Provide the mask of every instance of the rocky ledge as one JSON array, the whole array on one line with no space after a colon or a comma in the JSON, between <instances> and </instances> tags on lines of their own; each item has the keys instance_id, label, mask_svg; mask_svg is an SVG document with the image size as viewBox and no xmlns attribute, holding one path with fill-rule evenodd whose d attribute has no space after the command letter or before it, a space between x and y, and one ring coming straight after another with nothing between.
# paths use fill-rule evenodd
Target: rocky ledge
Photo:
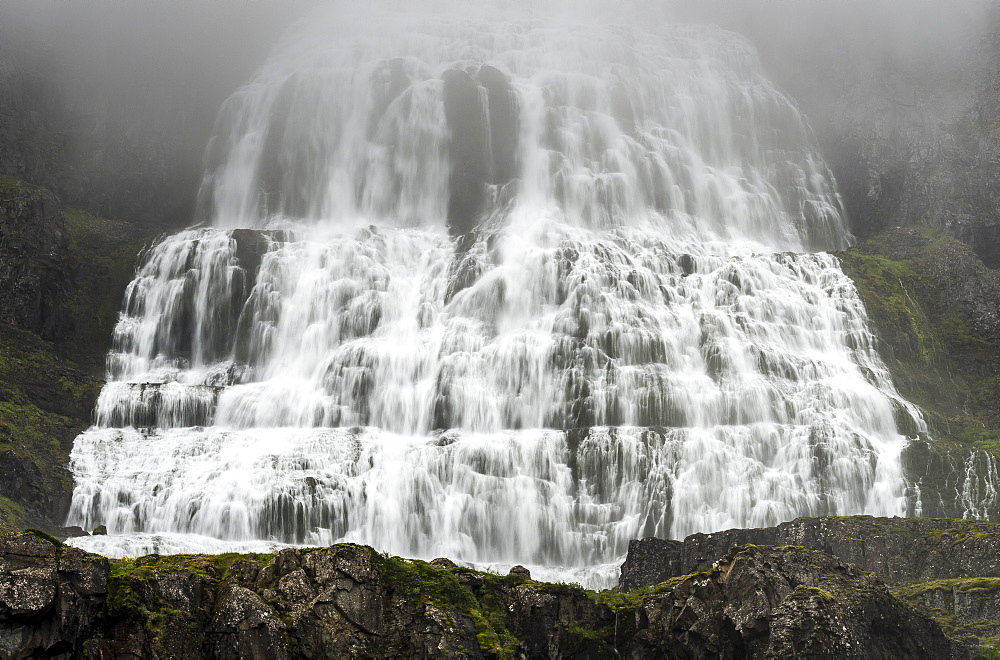
<instances>
[{"instance_id":1,"label":"rocky ledge","mask_svg":"<svg viewBox=\"0 0 1000 660\"><path fill-rule=\"evenodd\" d=\"M770 528L730 530L711 534L696 534L679 541L650 538L632 541L621 573L620 588L623 592L648 589L675 576L711 568L719 557L726 556L735 547L750 544L778 545L791 544L823 552L877 575L886 581L895 596L936 619L950 636L980 647L980 652L992 658L1000 648L1000 524L969 520L914 518L876 518L868 516L802 518Z\"/></svg>"},{"instance_id":2,"label":"rocky ledge","mask_svg":"<svg viewBox=\"0 0 1000 660\"><path fill-rule=\"evenodd\" d=\"M523 568L505 576L474 571L441 559L429 563L388 557L363 546L342 544L327 548L283 550L273 555L151 556L117 561L87 554L36 533L16 533L0 537L0 656L11 657L275 658L413 656L417 657L628 658L828 656L972 658L971 646L950 640L936 621L895 597L877 577L826 553L795 547L739 546L721 556L708 568L632 592L588 592L576 586L535 582Z\"/></svg>"}]
</instances>

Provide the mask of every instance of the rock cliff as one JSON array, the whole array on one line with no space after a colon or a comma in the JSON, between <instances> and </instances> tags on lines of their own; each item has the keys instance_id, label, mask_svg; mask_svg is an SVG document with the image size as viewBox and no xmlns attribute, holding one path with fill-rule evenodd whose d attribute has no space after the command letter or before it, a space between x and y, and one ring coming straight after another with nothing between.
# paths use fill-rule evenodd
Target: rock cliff
<instances>
[{"instance_id":1,"label":"rock cliff","mask_svg":"<svg viewBox=\"0 0 1000 660\"><path fill-rule=\"evenodd\" d=\"M58 534L68 506L71 481L66 466L73 438L89 425L112 332L125 288L132 276L134 259L143 242L142 233L123 223L104 220L75 209L63 209L52 192L9 177L0 177L0 476L0 530L34 525Z\"/></svg>"},{"instance_id":2,"label":"rock cliff","mask_svg":"<svg viewBox=\"0 0 1000 660\"><path fill-rule=\"evenodd\" d=\"M947 638L937 623L893 596L876 577L827 554L795 547L740 547L724 554L711 569L670 580L639 593L587 592L578 587L534 582L522 569L506 576L477 572L441 559L428 563L380 555L366 546L344 545L312 549L288 549L265 555L151 556L130 560L107 560L29 533L0 536L0 647L7 657L59 656L181 658L430 657L635 658L831 656L968 658L971 648Z\"/></svg>"},{"instance_id":3,"label":"rock cliff","mask_svg":"<svg viewBox=\"0 0 1000 660\"><path fill-rule=\"evenodd\" d=\"M620 588L626 592L643 589L694 571L707 570L736 547L751 544L802 546L834 556L865 571L871 571L892 586L894 594L929 615L935 616L948 633L993 650L1000 639L992 638L999 633L997 595L1000 590L1000 524L968 520L855 517L802 518L770 528L729 530L712 534L696 534L679 541L650 538L632 541L621 573Z\"/></svg>"}]
</instances>

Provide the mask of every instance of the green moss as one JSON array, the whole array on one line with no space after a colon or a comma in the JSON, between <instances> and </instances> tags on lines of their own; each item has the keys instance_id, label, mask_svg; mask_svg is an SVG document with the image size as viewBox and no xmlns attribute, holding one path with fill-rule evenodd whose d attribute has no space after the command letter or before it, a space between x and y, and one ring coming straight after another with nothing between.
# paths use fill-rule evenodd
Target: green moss
<instances>
[{"instance_id":1,"label":"green moss","mask_svg":"<svg viewBox=\"0 0 1000 660\"><path fill-rule=\"evenodd\" d=\"M134 275L137 256L143 248L148 237L144 236L134 227L126 223L97 217L79 209L69 208L64 213L69 240L68 253L69 269L73 275L73 285L65 305L74 323L74 335L66 342L65 349L95 375L103 373L105 357L122 304L125 290Z\"/></svg>"},{"instance_id":2,"label":"green moss","mask_svg":"<svg viewBox=\"0 0 1000 660\"><path fill-rule=\"evenodd\" d=\"M947 591L964 594L986 594L1000 592L1000 578L990 577L977 577L971 578L942 579L908 585L896 590L897 595L908 600L917 598L931 591Z\"/></svg>"},{"instance_id":3,"label":"green moss","mask_svg":"<svg viewBox=\"0 0 1000 660\"><path fill-rule=\"evenodd\" d=\"M64 547L64 543L50 535L40 530L31 528L26 528L24 532L46 541L60 549Z\"/></svg>"},{"instance_id":4,"label":"green moss","mask_svg":"<svg viewBox=\"0 0 1000 660\"><path fill-rule=\"evenodd\" d=\"M819 587L804 585L795 586L797 591L805 591L818 597L825 602L835 602L836 598L828 591Z\"/></svg>"},{"instance_id":5,"label":"green moss","mask_svg":"<svg viewBox=\"0 0 1000 660\"><path fill-rule=\"evenodd\" d=\"M603 639L606 635L606 631L601 631L588 629L576 624L572 624L567 629L568 634L572 637L582 640L598 640Z\"/></svg>"},{"instance_id":6,"label":"green moss","mask_svg":"<svg viewBox=\"0 0 1000 660\"><path fill-rule=\"evenodd\" d=\"M111 561L110 572L108 580L107 611L111 617L127 617L146 618L149 613L139 596L141 590L149 584L154 578L153 569L138 562L143 558L125 558Z\"/></svg>"},{"instance_id":7,"label":"green moss","mask_svg":"<svg viewBox=\"0 0 1000 660\"><path fill-rule=\"evenodd\" d=\"M41 189L26 182L18 178L10 176L0 176L0 201L10 201L12 195L25 192L38 193Z\"/></svg>"},{"instance_id":8,"label":"green moss","mask_svg":"<svg viewBox=\"0 0 1000 660\"><path fill-rule=\"evenodd\" d=\"M988 620L969 621L960 619L954 612L938 608L928 607L925 603L932 592L939 591L970 595L977 595L981 598L994 600L1000 592L1000 578L977 578L942 579L900 586L891 591L897 597L934 618L948 637L964 640L978 647L978 657L1000 657L1000 621Z\"/></svg>"},{"instance_id":9,"label":"green moss","mask_svg":"<svg viewBox=\"0 0 1000 660\"><path fill-rule=\"evenodd\" d=\"M910 260L892 260L878 253L892 250L887 236L871 239L859 248L838 254L845 272L852 278L881 342L880 351L900 392L924 411L931 435L936 443L984 449L1000 456L1000 380L988 366L1000 360L1000 345L976 332L965 319L944 309L939 282L925 273L926 267L920 257ZM923 233L934 240L921 254L946 247L954 239L938 237L937 230L926 228ZM914 435L913 429L906 429L907 435Z\"/></svg>"},{"instance_id":10,"label":"green moss","mask_svg":"<svg viewBox=\"0 0 1000 660\"><path fill-rule=\"evenodd\" d=\"M685 581L694 578L713 578L720 574L720 569L714 567L712 568L699 570L683 576L675 577L661 583L642 587L629 592L621 592L616 588L600 592L585 592L593 601L606 606L613 612L618 612L635 609L656 598L671 591Z\"/></svg>"},{"instance_id":11,"label":"green moss","mask_svg":"<svg viewBox=\"0 0 1000 660\"><path fill-rule=\"evenodd\" d=\"M145 555L140 557L114 560L121 563L121 575L135 574L148 578L152 577L152 570L186 570L210 579L221 581L226 580L234 564L239 561L246 561L255 564L259 569L271 563L275 555L271 553L223 553L218 555L210 554Z\"/></svg>"},{"instance_id":12,"label":"green moss","mask_svg":"<svg viewBox=\"0 0 1000 660\"><path fill-rule=\"evenodd\" d=\"M473 622L480 648L485 652L504 658L512 657L517 640L506 628L504 615L495 596L487 589L485 594L477 599L470 589L458 582L454 572L469 570L461 568L439 568L422 561L401 559L371 551L373 565L383 582L395 590L421 603L440 605L466 616ZM485 581L495 586L498 580L510 579L486 573L481 573Z\"/></svg>"}]
</instances>

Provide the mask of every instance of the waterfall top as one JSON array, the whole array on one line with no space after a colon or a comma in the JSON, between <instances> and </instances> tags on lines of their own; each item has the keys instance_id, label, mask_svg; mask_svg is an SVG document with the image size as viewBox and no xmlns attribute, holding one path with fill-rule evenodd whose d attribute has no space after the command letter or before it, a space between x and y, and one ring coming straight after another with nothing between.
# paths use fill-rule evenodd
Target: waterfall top
<instances>
[{"instance_id":1,"label":"waterfall top","mask_svg":"<svg viewBox=\"0 0 1000 660\"><path fill-rule=\"evenodd\" d=\"M301 221L314 226L376 225L450 229L452 236L506 224L515 213L597 231L652 224L685 245L748 245L759 251L841 250L851 242L831 174L817 151L808 123L791 100L762 75L754 47L741 36L714 27L670 26L655 31L637 27L581 24L569 29L536 22L467 20L433 21L404 15L359 22L323 13L287 38L253 79L223 105L209 149L200 205L202 219L220 228L257 227Z\"/></svg>"}]
</instances>

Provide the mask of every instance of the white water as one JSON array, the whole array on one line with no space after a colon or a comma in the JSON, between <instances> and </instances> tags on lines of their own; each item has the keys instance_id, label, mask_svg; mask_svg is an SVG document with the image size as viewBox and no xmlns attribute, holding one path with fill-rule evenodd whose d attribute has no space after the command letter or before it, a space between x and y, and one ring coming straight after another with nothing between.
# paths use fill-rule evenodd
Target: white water
<instances>
[{"instance_id":1,"label":"white water","mask_svg":"<svg viewBox=\"0 0 1000 660\"><path fill-rule=\"evenodd\" d=\"M706 28L560 30L514 22L421 25L406 18L358 27L313 21L223 106L201 199L213 226L170 236L152 250L127 293L94 426L76 440L71 461L76 482L69 524L106 525L111 535L75 541L105 554L182 550L213 551L353 541L405 556L451 559L499 569L522 563L543 577L609 586L630 539L774 524L802 515L904 513L898 422L924 429L918 410L900 398L876 352L858 294L833 257L812 250L843 248L850 242L831 178L795 105L760 76L752 47L736 35ZM513 173L504 181L497 132L488 130L472 152L484 154L485 203L474 235L456 242L448 234L449 197L455 182L450 154L463 147L448 128L441 75L454 68L476 74L485 63L508 75L514 103L499 107L483 82L470 113L492 128L491 109L514 108Z\"/></svg>"}]
</instances>

